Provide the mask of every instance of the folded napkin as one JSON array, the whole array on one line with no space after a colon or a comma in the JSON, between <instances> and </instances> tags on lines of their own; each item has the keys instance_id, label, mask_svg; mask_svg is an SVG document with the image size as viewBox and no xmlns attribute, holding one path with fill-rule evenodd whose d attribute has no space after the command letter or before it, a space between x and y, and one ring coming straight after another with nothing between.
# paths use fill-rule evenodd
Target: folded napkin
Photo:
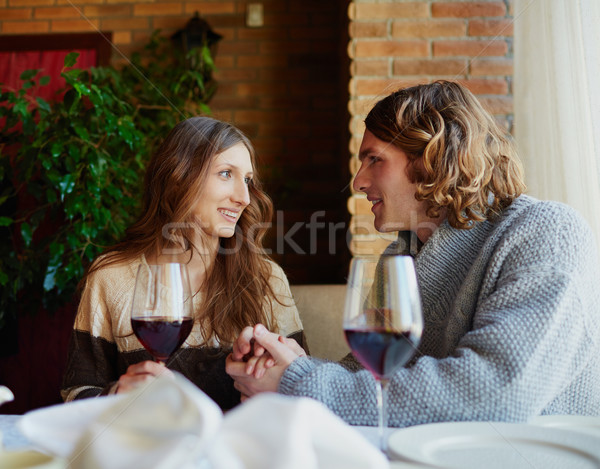
<instances>
[{"instance_id":1,"label":"folded napkin","mask_svg":"<svg viewBox=\"0 0 600 469\"><path fill-rule=\"evenodd\" d=\"M0 405L5 404L3 403L9 402L14 400L14 396L10 389L7 387L2 385L1 387L0 385Z\"/></svg>"},{"instance_id":2,"label":"folded napkin","mask_svg":"<svg viewBox=\"0 0 600 469\"><path fill-rule=\"evenodd\" d=\"M53 455L67 458L72 469L86 468L113 469L136 467L163 469L249 469L388 468L389 464L385 456L359 433L317 402L306 398L293 398L275 394L262 394L251 399L224 415L215 403L182 375L176 374L175 378L161 377L129 394L88 399L41 409L25 414L19 424L20 430L38 447Z\"/></svg>"}]
</instances>

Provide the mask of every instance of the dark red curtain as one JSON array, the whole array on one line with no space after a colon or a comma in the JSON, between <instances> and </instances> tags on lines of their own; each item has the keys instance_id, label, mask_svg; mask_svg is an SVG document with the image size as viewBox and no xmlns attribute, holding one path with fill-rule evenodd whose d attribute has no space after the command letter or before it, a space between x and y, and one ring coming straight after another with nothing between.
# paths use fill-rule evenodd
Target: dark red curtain
<instances>
[{"instance_id":1,"label":"dark red curtain","mask_svg":"<svg viewBox=\"0 0 600 469\"><path fill-rule=\"evenodd\" d=\"M15 395L15 401L0 407L0 413L22 413L32 409L61 402L59 391L66 360L68 342L72 328L76 304L70 304L52 314L42 310L29 314L21 311L16 319L10 319L0 331L0 383L8 386ZM36 91L36 95L51 101L58 90L64 87L64 81L60 76L65 56L71 51L63 50L50 50L46 51L0 51L0 82L4 88L20 89L22 83L19 78L23 71L31 69L42 69L43 74L51 77L50 83ZM97 64L97 50L76 50L80 55L75 67L85 69Z\"/></svg>"},{"instance_id":2,"label":"dark red curtain","mask_svg":"<svg viewBox=\"0 0 600 469\"><path fill-rule=\"evenodd\" d=\"M41 69L43 75L47 75L52 78L48 86L41 87L37 95L46 100L52 100L53 95L65 85L64 80L60 76L64 63L65 56L73 50L47 50L49 51L32 51L0 52L0 82L4 87L8 87L14 89L19 89L22 83L19 77L23 71L31 69ZM96 65L97 61L97 55L96 50L74 50L80 54L75 67L85 69Z\"/></svg>"}]
</instances>

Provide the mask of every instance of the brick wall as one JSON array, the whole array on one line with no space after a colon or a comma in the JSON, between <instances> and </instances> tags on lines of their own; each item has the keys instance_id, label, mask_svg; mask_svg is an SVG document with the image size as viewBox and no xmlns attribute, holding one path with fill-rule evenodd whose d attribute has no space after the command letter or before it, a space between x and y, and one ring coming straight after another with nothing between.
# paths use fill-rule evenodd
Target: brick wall
<instances>
[{"instance_id":1,"label":"brick wall","mask_svg":"<svg viewBox=\"0 0 600 469\"><path fill-rule=\"evenodd\" d=\"M114 45L113 62L118 62L145 45L153 30L160 28L166 36L185 26L196 10L222 36L216 57L218 90L210 105L215 117L233 122L245 131L256 146L268 191L274 199L277 212L269 241L273 257L280 262L294 283L323 283L343 281L349 256L345 233L349 216L346 208L349 174L347 162L349 59L346 52L348 40L348 0L262 0L264 11L264 27L248 28L245 23L247 0L174 1L170 0L0 0L0 41L10 41L10 34L27 34L111 31Z\"/></svg>"},{"instance_id":2,"label":"brick wall","mask_svg":"<svg viewBox=\"0 0 600 469\"><path fill-rule=\"evenodd\" d=\"M257 148L270 191L278 211L268 245L295 283L322 283L343 281L347 268L346 228L350 212L351 248L352 254L379 253L393 236L374 233L369 203L360 195L351 195L348 181L357 168L355 156L362 136L364 115L377 99L402 86L432 81L438 78L457 79L467 85L509 130L512 122L512 14L510 1L356 0L263 0L265 25L259 29L245 26L246 0L171 1L167 0L0 0L0 42L9 40L9 34L96 31L112 31L116 61L144 45L153 30L160 27L167 36L183 26L197 10L224 39L219 43L217 59L219 90L210 105L216 117L234 122L248 133Z\"/></svg>"},{"instance_id":3,"label":"brick wall","mask_svg":"<svg viewBox=\"0 0 600 469\"><path fill-rule=\"evenodd\" d=\"M351 115L350 126L351 135L349 149L351 156L350 167L353 175L358 168L357 153L364 129L364 117L375 102L400 87L429 82L442 78L460 81L472 91L506 128L511 130L513 106L512 98L513 50L511 1L404 1L354 0L349 9L350 25L350 40L348 50L351 61L350 100L349 107ZM353 194L348 201L349 211L352 215L351 223L352 239L350 248L353 255L379 253L394 238L393 234L382 235L373 230L371 204L360 194Z\"/></svg>"}]
</instances>

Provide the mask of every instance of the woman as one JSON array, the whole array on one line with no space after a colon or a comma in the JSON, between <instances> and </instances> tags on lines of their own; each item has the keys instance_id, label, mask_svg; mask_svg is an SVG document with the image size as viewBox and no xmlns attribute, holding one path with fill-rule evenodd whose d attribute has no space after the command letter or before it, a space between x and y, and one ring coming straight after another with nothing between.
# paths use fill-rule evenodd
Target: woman
<instances>
[{"instance_id":1,"label":"woman","mask_svg":"<svg viewBox=\"0 0 600 469\"><path fill-rule=\"evenodd\" d=\"M130 310L137 268L142 263L174 261L187 263L194 296L195 322L191 333L182 348L171 357L167 368L183 373L226 410L235 406L240 398L224 368L225 358L237 334L246 326L264 322L277 334L293 337L303 342L302 326L283 270L263 254L262 241L272 214L272 204L268 196L262 191L254 173L255 157L251 143L241 131L229 124L205 117L193 117L177 124L153 156L146 173L142 215L128 230L123 241L109 249L95 261L82 280L83 292L74 326L62 392L65 401L99 395L126 392L166 370L154 362L133 334L130 322Z\"/></svg>"}]
</instances>

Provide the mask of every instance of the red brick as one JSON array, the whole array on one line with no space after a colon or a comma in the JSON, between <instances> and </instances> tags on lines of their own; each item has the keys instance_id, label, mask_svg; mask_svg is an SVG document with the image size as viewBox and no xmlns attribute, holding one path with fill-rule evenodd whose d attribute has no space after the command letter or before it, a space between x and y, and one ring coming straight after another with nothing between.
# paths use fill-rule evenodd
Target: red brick
<instances>
[{"instance_id":1,"label":"red brick","mask_svg":"<svg viewBox=\"0 0 600 469\"><path fill-rule=\"evenodd\" d=\"M367 75L376 76L388 76L390 68L388 59L378 60L359 60L354 60L351 66L351 72L354 76L358 75L363 76Z\"/></svg>"},{"instance_id":2,"label":"red brick","mask_svg":"<svg viewBox=\"0 0 600 469\"><path fill-rule=\"evenodd\" d=\"M508 82L504 79L471 79L467 80L457 80L466 87L474 94L478 95L491 94L504 95L508 93Z\"/></svg>"},{"instance_id":3,"label":"red brick","mask_svg":"<svg viewBox=\"0 0 600 469\"><path fill-rule=\"evenodd\" d=\"M234 57L232 56L225 56L221 54L217 54L216 58L215 59L215 66L218 68L230 68L234 67Z\"/></svg>"},{"instance_id":4,"label":"red brick","mask_svg":"<svg viewBox=\"0 0 600 469\"><path fill-rule=\"evenodd\" d=\"M226 2L221 0L216 2L185 2L185 13L194 14L197 10L201 17L210 14L228 14L235 13L235 7L234 2L228 1Z\"/></svg>"},{"instance_id":5,"label":"red brick","mask_svg":"<svg viewBox=\"0 0 600 469\"><path fill-rule=\"evenodd\" d=\"M162 3L140 4L134 5L134 16L152 16L175 15L181 15L183 12L183 6L180 2L174 3L168 3L164 2Z\"/></svg>"},{"instance_id":6,"label":"red brick","mask_svg":"<svg viewBox=\"0 0 600 469\"><path fill-rule=\"evenodd\" d=\"M466 22L463 20L434 20L402 21L394 21L392 25L392 37L397 38L420 38L443 37L457 37L464 36L466 32Z\"/></svg>"},{"instance_id":7,"label":"red brick","mask_svg":"<svg viewBox=\"0 0 600 469\"><path fill-rule=\"evenodd\" d=\"M37 6L45 6L54 5L55 0L8 0L8 7L16 7Z\"/></svg>"},{"instance_id":8,"label":"red brick","mask_svg":"<svg viewBox=\"0 0 600 469\"><path fill-rule=\"evenodd\" d=\"M33 10L30 8L2 8L0 11L0 20L12 20L31 19Z\"/></svg>"},{"instance_id":9,"label":"red brick","mask_svg":"<svg viewBox=\"0 0 600 469\"><path fill-rule=\"evenodd\" d=\"M267 10L264 13L264 25L267 27L272 26L293 24L298 26L299 25L307 25L310 23L308 14L297 13L275 12L271 11L272 6L266 6Z\"/></svg>"},{"instance_id":10,"label":"red brick","mask_svg":"<svg viewBox=\"0 0 600 469\"><path fill-rule=\"evenodd\" d=\"M504 16L506 13L506 8L504 2L462 2L440 3L436 2L432 4L432 17L449 17L462 18L477 17L481 16L485 17L494 16Z\"/></svg>"},{"instance_id":11,"label":"red brick","mask_svg":"<svg viewBox=\"0 0 600 469\"><path fill-rule=\"evenodd\" d=\"M254 109L258 107L258 100L254 97L248 96L242 97L238 96L226 95L223 93L216 93L214 97L211 101L211 105L213 105L221 109Z\"/></svg>"},{"instance_id":12,"label":"red brick","mask_svg":"<svg viewBox=\"0 0 600 469\"><path fill-rule=\"evenodd\" d=\"M147 29L150 27L149 18L140 18L104 19L101 20L102 30L134 30Z\"/></svg>"},{"instance_id":13,"label":"red brick","mask_svg":"<svg viewBox=\"0 0 600 469\"><path fill-rule=\"evenodd\" d=\"M256 149L258 153L262 155L266 152L272 153L276 152L280 152L284 151L284 144L283 139L279 138L267 137L255 137L251 140ZM264 163L264 160L260 162Z\"/></svg>"},{"instance_id":14,"label":"red brick","mask_svg":"<svg viewBox=\"0 0 600 469\"><path fill-rule=\"evenodd\" d=\"M240 68L280 68L284 67L288 64L288 60L286 56L281 57L270 55L256 55L252 56L241 56L237 58L237 66Z\"/></svg>"},{"instance_id":15,"label":"red brick","mask_svg":"<svg viewBox=\"0 0 600 469\"><path fill-rule=\"evenodd\" d=\"M93 32L98 31L99 27L99 20L53 20L51 23L51 32Z\"/></svg>"},{"instance_id":16,"label":"red brick","mask_svg":"<svg viewBox=\"0 0 600 469\"><path fill-rule=\"evenodd\" d=\"M499 20L473 20L469 21L468 36L506 36L510 37L513 36L513 29L514 21L511 19L503 19Z\"/></svg>"},{"instance_id":17,"label":"red brick","mask_svg":"<svg viewBox=\"0 0 600 469\"><path fill-rule=\"evenodd\" d=\"M150 18L152 27L153 30L160 29L162 35L169 36L173 34L177 31L185 27L187 20L180 16L156 16Z\"/></svg>"},{"instance_id":18,"label":"red brick","mask_svg":"<svg viewBox=\"0 0 600 469\"><path fill-rule=\"evenodd\" d=\"M131 5L99 5L97 6L85 6L83 9L84 15L92 17L99 17L104 20L106 17L123 16L132 16L132 9Z\"/></svg>"},{"instance_id":19,"label":"red brick","mask_svg":"<svg viewBox=\"0 0 600 469\"><path fill-rule=\"evenodd\" d=\"M243 110L237 111L237 109L234 113L235 119L236 122L251 123L259 122L264 121L274 121L283 120L287 118L285 112L281 111L250 110Z\"/></svg>"},{"instance_id":20,"label":"red brick","mask_svg":"<svg viewBox=\"0 0 600 469\"><path fill-rule=\"evenodd\" d=\"M53 8L36 8L34 11L34 17L37 19L45 19L68 18L79 18L81 14L79 9L71 7L55 7Z\"/></svg>"},{"instance_id":21,"label":"red brick","mask_svg":"<svg viewBox=\"0 0 600 469\"><path fill-rule=\"evenodd\" d=\"M242 70L238 69L228 69L226 70L217 70L214 75L215 79L218 81L228 82L229 81L237 81L256 80L257 76L257 70L247 69Z\"/></svg>"},{"instance_id":22,"label":"red brick","mask_svg":"<svg viewBox=\"0 0 600 469\"><path fill-rule=\"evenodd\" d=\"M377 37L386 37L388 28L387 23L381 22L354 22L350 24L349 31L350 37L354 38Z\"/></svg>"},{"instance_id":23,"label":"red brick","mask_svg":"<svg viewBox=\"0 0 600 469\"><path fill-rule=\"evenodd\" d=\"M1 23L2 28L1 32L4 34L26 34L45 33L49 31L49 22L45 21L31 21L11 22L7 21Z\"/></svg>"},{"instance_id":24,"label":"red brick","mask_svg":"<svg viewBox=\"0 0 600 469\"><path fill-rule=\"evenodd\" d=\"M326 41L335 39L340 33L334 29L330 28L325 28L317 29L310 27L294 28L294 27L289 29L289 34L291 39L296 40L308 40L313 41L317 40Z\"/></svg>"},{"instance_id":25,"label":"red brick","mask_svg":"<svg viewBox=\"0 0 600 469\"><path fill-rule=\"evenodd\" d=\"M305 68L287 68L283 69L258 69L258 77L260 81L273 82L278 82L282 80L288 81L289 84L299 81L307 81L312 79L312 72Z\"/></svg>"},{"instance_id":26,"label":"red brick","mask_svg":"<svg viewBox=\"0 0 600 469\"><path fill-rule=\"evenodd\" d=\"M362 97L364 96L356 97L355 95L354 99L351 99L348 105L348 109L351 116L366 116L366 115L376 103L376 99L370 96L368 97Z\"/></svg>"},{"instance_id":27,"label":"red brick","mask_svg":"<svg viewBox=\"0 0 600 469\"><path fill-rule=\"evenodd\" d=\"M414 79L401 79L397 78L381 79L352 78L351 83L351 90L353 95L374 95L382 97L386 96L392 92L401 88L428 82L428 80L420 78Z\"/></svg>"},{"instance_id":28,"label":"red brick","mask_svg":"<svg viewBox=\"0 0 600 469\"><path fill-rule=\"evenodd\" d=\"M112 37L112 42L117 45L128 44L132 43L132 35L131 31L114 31Z\"/></svg>"},{"instance_id":29,"label":"red brick","mask_svg":"<svg viewBox=\"0 0 600 469\"><path fill-rule=\"evenodd\" d=\"M279 40L288 38L288 33L287 29L283 28L267 27L262 28L241 28L237 30L237 39L242 40Z\"/></svg>"},{"instance_id":30,"label":"red brick","mask_svg":"<svg viewBox=\"0 0 600 469\"><path fill-rule=\"evenodd\" d=\"M468 56L472 57L485 56L504 56L508 51L508 47L506 41L496 40L485 41L481 40L454 40L450 41L434 41L433 46L433 53L434 57L454 56Z\"/></svg>"},{"instance_id":31,"label":"red brick","mask_svg":"<svg viewBox=\"0 0 600 469\"><path fill-rule=\"evenodd\" d=\"M482 104L490 113L494 115L511 114L513 111L513 100L512 96L505 96L485 97L481 96L477 98L482 102Z\"/></svg>"},{"instance_id":32,"label":"red brick","mask_svg":"<svg viewBox=\"0 0 600 469\"><path fill-rule=\"evenodd\" d=\"M368 41L358 41L355 46L355 58L366 57L378 57L395 56L418 57L429 56L429 45L427 41Z\"/></svg>"},{"instance_id":33,"label":"red brick","mask_svg":"<svg viewBox=\"0 0 600 469\"><path fill-rule=\"evenodd\" d=\"M287 84L282 83L278 84L252 83L240 83L236 85L236 93L240 96L245 96L278 95L285 94L287 89Z\"/></svg>"},{"instance_id":34,"label":"red brick","mask_svg":"<svg viewBox=\"0 0 600 469\"><path fill-rule=\"evenodd\" d=\"M218 45L218 53L225 55L241 55L254 54L258 53L258 44L254 42L246 41L221 41Z\"/></svg>"},{"instance_id":35,"label":"red brick","mask_svg":"<svg viewBox=\"0 0 600 469\"><path fill-rule=\"evenodd\" d=\"M259 121L259 133L262 135L277 135L281 137L309 137L311 129L309 125L305 123L310 121L296 122L292 123L290 119L285 119L281 121Z\"/></svg>"},{"instance_id":36,"label":"red brick","mask_svg":"<svg viewBox=\"0 0 600 469\"><path fill-rule=\"evenodd\" d=\"M291 42L293 41L263 41L258 45L260 54L272 54L281 53L287 55L308 53L313 52L310 41Z\"/></svg>"},{"instance_id":37,"label":"red brick","mask_svg":"<svg viewBox=\"0 0 600 469\"><path fill-rule=\"evenodd\" d=\"M429 6L424 2L415 2L411 3L382 3L378 4L366 3L356 3L352 4L349 13L350 18L358 20L379 19L387 20L391 18L415 18L419 17L424 18L429 16Z\"/></svg>"},{"instance_id":38,"label":"red brick","mask_svg":"<svg viewBox=\"0 0 600 469\"><path fill-rule=\"evenodd\" d=\"M430 75L434 76L439 75L464 75L468 72L467 59L440 59L408 60L397 59L393 63L393 75Z\"/></svg>"},{"instance_id":39,"label":"red brick","mask_svg":"<svg viewBox=\"0 0 600 469\"><path fill-rule=\"evenodd\" d=\"M75 5L77 8L82 9L81 3L85 3L86 5L91 4L100 4L105 3L105 0L85 0L85 2L80 1L68 0L56 0L56 5L60 6L61 5L66 5L71 6ZM121 3L124 1L122 0L115 0L120 2ZM135 1L137 0L133 0L131 1Z\"/></svg>"},{"instance_id":40,"label":"red brick","mask_svg":"<svg viewBox=\"0 0 600 469\"><path fill-rule=\"evenodd\" d=\"M513 59L496 58L494 59L475 59L471 61L470 68L470 74L476 76L505 75L513 75Z\"/></svg>"},{"instance_id":41,"label":"red brick","mask_svg":"<svg viewBox=\"0 0 600 469\"><path fill-rule=\"evenodd\" d=\"M214 108L213 108L211 104L211 115L213 118L227 122L234 122L233 111L231 110L225 110ZM250 137L252 137L251 134L244 129L241 129Z\"/></svg>"}]
</instances>

